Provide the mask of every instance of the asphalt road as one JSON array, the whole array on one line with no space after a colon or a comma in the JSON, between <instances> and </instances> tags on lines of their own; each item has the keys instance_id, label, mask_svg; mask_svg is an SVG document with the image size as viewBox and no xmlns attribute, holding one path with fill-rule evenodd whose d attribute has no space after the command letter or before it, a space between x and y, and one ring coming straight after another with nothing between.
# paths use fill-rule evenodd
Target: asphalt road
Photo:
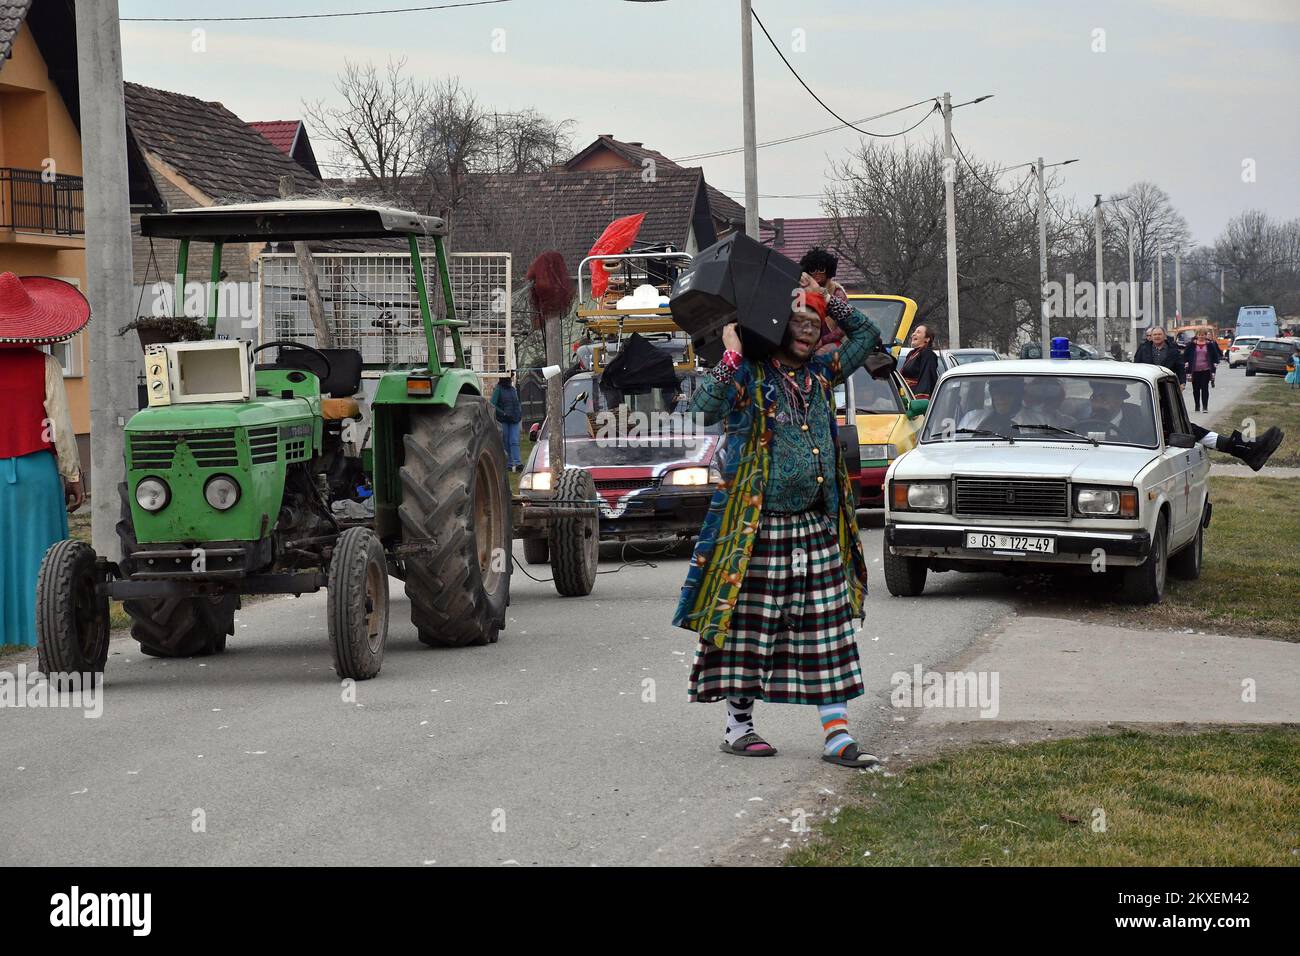
<instances>
[{"instance_id":1,"label":"asphalt road","mask_svg":"<svg viewBox=\"0 0 1300 956\"><path fill-rule=\"evenodd\" d=\"M225 656L165 662L142 656L126 636L112 642L101 719L66 710L0 709L0 864L388 864L393 865L707 863L736 840L789 814L809 786L842 786L846 772L819 762L820 727L813 708L758 704L758 727L782 752L773 759L749 760L721 754L722 705L688 705L684 696L694 637L668 623L685 570L684 556L653 556L654 567L622 566L617 552L605 551L595 593L567 600L516 572L508 628L495 646L454 650L425 649L415 638L401 584L393 580L392 622L384 671L347 700L329 662L323 595L271 600L244 608ZM885 705L892 673L949 660L1005 615L1014 600L1014 583L997 575L935 575L922 599L891 599L879 571L880 518L865 517L863 537L873 579L860 646L869 694L850 705L850 724L867 747L891 716ZM1247 385L1243 374L1223 369L1214 396L1216 413ZM12 673L24 659L8 656L0 666Z\"/></svg>"},{"instance_id":2,"label":"asphalt road","mask_svg":"<svg viewBox=\"0 0 1300 956\"><path fill-rule=\"evenodd\" d=\"M356 702L346 701L329 660L322 595L269 600L243 609L227 653L217 658L165 661L143 657L128 636L113 641L100 719L65 710L0 709L0 863L7 864L587 864L704 863L751 828L789 813L793 796L820 778L834 787L849 773L819 761L820 727L813 707L758 705L759 729L783 751L776 758L749 760L719 753L723 706L686 703L685 690L695 636L669 625L686 558L654 556L655 567L628 567L599 576L593 595L568 599L516 572L508 628L496 646L450 650L425 649L415 638L401 584L395 580L387 657L379 678L356 685ZM1004 612L1012 589L1000 579L947 575L920 601L890 598L877 571L860 640L867 685L874 693L850 704L850 719L865 744L887 714L881 705L891 673L950 657ZM863 535L868 559L879 569L880 520ZM619 554L607 549L601 570L617 570ZM22 659L10 657L2 665L13 672Z\"/></svg>"}]
</instances>

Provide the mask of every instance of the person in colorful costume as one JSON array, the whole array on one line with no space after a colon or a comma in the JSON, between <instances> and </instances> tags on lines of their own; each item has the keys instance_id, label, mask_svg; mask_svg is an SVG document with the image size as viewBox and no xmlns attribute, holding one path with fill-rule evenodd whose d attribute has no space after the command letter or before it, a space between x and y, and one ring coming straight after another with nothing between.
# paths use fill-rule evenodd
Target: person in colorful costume
<instances>
[{"instance_id":1,"label":"person in colorful costume","mask_svg":"<svg viewBox=\"0 0 1300 956\"><path fill-rule=\"evenodd\" d=\"M38 347L66 340L87 324L90 314L89 303L73 285L53 278L21 277L6 271L0 275L0 406L5 412L0 418L0 644L35 646L35 595L38 572L45 552L55 542L68 537L68 514L84 502L77 444L70 419L62 369L58 360Z\"/></svg>"},{"instance_id":2,"label":"person in colorful costume","mask_svg":"<svg viewBox=\"0 0 1300 956\"><path fill-rule=\"evenodd\" d=\"M869 767L879 762L860 748L847 731L847 701L864 694L855 635L856 621L862 617L867 578L847 469L838 449L833 393L881 343L880 331L866 316L851 307L834 281L826 290L804 274L781 346L768 358L745 354L736 325L724 329L724 358L696 391L691 406L709 423L726 420L727 452L722 475L701 530L673 623L700 634L687 693L692 702L727 701L728 718L721 750L743 756L772 756L777 751L754 730L753 707L756 700L817 706L824 733L823 760L848 767ZM843 343L831 352L816 352L828 315L845 332Z\"/></svg>"}]
</instances>

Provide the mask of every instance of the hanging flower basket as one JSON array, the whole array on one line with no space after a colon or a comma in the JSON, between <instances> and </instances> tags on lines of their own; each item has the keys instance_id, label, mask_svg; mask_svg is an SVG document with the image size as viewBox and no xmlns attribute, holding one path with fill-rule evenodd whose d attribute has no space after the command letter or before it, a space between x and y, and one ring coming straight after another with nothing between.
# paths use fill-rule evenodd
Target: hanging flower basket
<instances>
[{"instance_id":1,"label":"hanging flower basket","mask_svg":"<svg viewBox=\"0 0 1300 956\"><path fill-rule=\"evenodd\" d=\"M213 337L212 331L206 323L183 317L164 316L140 318L120 329L118 334L125 334L132 330L136 331L142 350L150 345L174 342L207 340Z\"/></svg>"}]
</instances>

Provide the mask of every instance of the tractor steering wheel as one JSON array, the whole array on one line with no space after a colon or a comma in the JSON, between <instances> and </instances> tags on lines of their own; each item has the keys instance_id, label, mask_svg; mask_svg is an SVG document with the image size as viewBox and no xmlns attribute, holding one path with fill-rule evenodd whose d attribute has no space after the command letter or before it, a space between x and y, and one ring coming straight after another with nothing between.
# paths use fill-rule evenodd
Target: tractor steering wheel
<instances>
[{"instance_id":1,"label":"tractor steering wheel","mask_svg":"<svg viewBox=\"0 0 1300 956\"><path fill-rule=\"evenodd\" d=\"M311 353L323 366L323 373L319 372L314 369L308 369L312 374L316 374L318 378L322 383L328 379L332 373L332 365L328 357L318 349L295 341L287 340L278 340L268 342L254 348L250 354L253 358L262 350L274 347L295 349Z\"/></svg>"}]
</instances>

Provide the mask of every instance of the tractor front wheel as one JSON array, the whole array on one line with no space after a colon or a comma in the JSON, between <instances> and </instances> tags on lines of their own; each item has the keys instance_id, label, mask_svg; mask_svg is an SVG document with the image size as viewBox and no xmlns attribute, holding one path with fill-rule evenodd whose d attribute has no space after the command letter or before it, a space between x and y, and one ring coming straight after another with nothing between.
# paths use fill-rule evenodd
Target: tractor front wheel
<instances>
[{"instance_id":1,"label":"tractor front wheel","mask_svg":"<svg viewBox=\"0 0 1300 956\"><path fill-rule=\"evenodd\" d=\"M549 535L550 561L556 590L562 596L585 596L593 590L599 559L599 523L598 498L593 478L587 470L579 468L565 468L556 483L555 499L567 506L587 504L592 510L588 516L559 518L552 522Z\"/></svg>"},{"instance_id":2,"label":"tractor front wheel","mask_svg":"<svg viewBox=\"0 0 1300 956\"><path fill-rule=\"evenodd\" d=\"M549 556L548 540L543 537L524 538L523 543L524 560L527 564L534 565L547 563Z\"/></svg>"},{"instance_id":3,"label":"tractor front wheel","mask_svg":"<svg viewBox=\"0 0 1300 956\"><path fill-rule=\"evenodd\" d=\"M80 674L85 679L96 681L104 669L109 647L109 613L107 596L96 595L97 578L95 553L87 544L69 539L56 542L46 553L39 568L36 598L38 666L43 674Z\"/></svg>"},{"instance_id":4,"label":"tractor front wheel","mask_svg":"<svg viewBox=\"0 0 1300 956\"><path fill-rule=\"evenodd\" d=\"M405 460L400 469L402 499L399 511L403 545L407 546L405 590L411 604L411 616L421 642L430 646L464 646L494 643L505 622L511 570L511 516L504 450L488 404L480 395L462 394L454 407L417 408L410 413L410 429L404 437Z\"/></svg>"},{"instance_id":5,"label":"tractor front wheel","mask_svg":"<svg viewBox=\"0 0 1300 956\"><path fill-rule=\"evenodd\" d=\"M355 527L344 531L335 547L328 574L328 629L336 672L340 678L363 680L377 676L382 665L388 628L389 599L388 576L383 547L374 533L367 528Z\"/></svg>"},{"instance_id":6,"label":"tractor front wheel","mask_svg":"<svg viewBox=\"0 0 1300 956\"><path fill-rule=\"evenodd\" d=\"M214 655L224 652L228 636L234 631L234 612L241 606L238 595L177 597L157 599L136 599L124 601L122 606L132 620L131 633L145 655L164 658ZM117 529L122 553L121 570L124 577L129 577L132 569L131 557L137 546L125 484L119 484L121 514Z\"/></svg>"}]
</instances>

